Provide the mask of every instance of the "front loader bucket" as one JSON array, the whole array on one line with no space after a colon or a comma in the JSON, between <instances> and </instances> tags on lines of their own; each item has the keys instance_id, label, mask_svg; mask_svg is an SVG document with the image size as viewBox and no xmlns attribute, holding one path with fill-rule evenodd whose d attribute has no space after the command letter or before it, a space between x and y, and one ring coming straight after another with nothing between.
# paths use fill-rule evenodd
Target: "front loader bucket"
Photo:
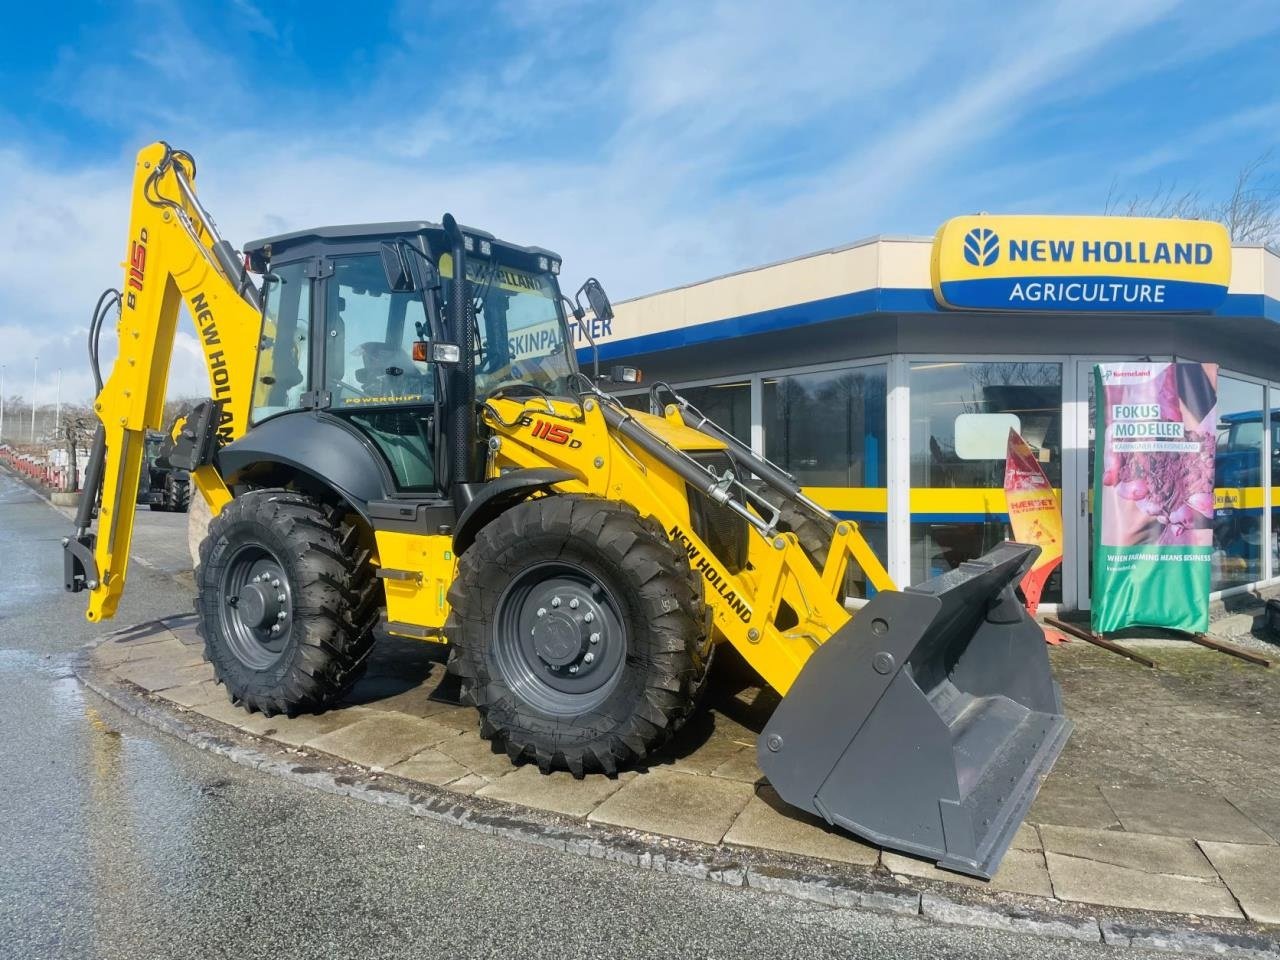
<instances>
[{"instance_id":1,"label":"front loader bucket","mask_svg":"<svg viewBox=\"0 0 1280 960\"><path fill-rule=\"evenodd\" d=\"M1007 541L977 560L903 592L880 592L811 656L765 728L758 745L760 767L783 799L878 845L928 857L944 868L991 879L1044 778L1066 743L1072 724L1063 714L1059 689L1051 674L1043 635L1015 596L1015 587L1039 549Z\"/></svg>"}]
</instances>

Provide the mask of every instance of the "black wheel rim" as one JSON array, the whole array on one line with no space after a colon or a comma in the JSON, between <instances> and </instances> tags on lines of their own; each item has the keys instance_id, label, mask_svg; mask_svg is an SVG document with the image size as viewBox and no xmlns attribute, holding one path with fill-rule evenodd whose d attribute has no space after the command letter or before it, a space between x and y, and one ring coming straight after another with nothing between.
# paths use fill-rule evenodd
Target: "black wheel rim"
<instances>
[{"instance_id":1,"label":"black wheel rim","mask_svg":"<svg viewBox=\"0 0 1280 960\"><path fill-rule=\"evenodd\" d=\"M266 670L279 661L288 643L293 623L292 585L283 567L272 552L260 544L247 544L239 547L227 562L220 587L220 612L222 631L232 652L241 663L253 670Z\"/></svg>"},{"instance_id":2,"label":"black wheel rim","mask_svg":"<svg viewBox=\"0 0 1280 960\"><path fill-rule=\"evenodd\" d=\"M538 564L521 572L504 591L497 604L492 647L497 670L504 682L524 702L545 713L560 716L574 716L593 710L607 699L622 675L627 651L627 633L617 600L603 583L584 567L564 560Z\"/></svg>"}]
</instances>

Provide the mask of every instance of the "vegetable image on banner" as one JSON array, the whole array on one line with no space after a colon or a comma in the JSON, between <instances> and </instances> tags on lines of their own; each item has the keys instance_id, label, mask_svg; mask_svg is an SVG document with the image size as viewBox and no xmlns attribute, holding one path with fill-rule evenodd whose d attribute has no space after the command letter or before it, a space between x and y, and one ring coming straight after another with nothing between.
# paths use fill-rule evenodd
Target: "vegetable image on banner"
<instances>
[{"instance_id":1,"label":"vegetable image on banner","mask_svg":"<svg viewBox=\"0 0 1280 960\"><path fill-rule=\"evenodd\" d=\"M1213 535L1217 365L1209 363L1104 363L1095 367L1096 427L1094 542L1092 625L1096 633L1109 633L1134 625L1162 627L1189 632L1207 631Z\"/></svg>"},{"instance_id":2,"label":"vegetable image on banner","mask_svg":"<svg viewBox=\"0 0 1280 960\"><path fill-rule=\"evenodd\" d=\"M1041 551L1021 583L1028 611L1034 616L1048 578L1062 562L1063 527L1060 504L1057 494L1030 446L1018 432L1010 428L1008 438L1004 483L1007 508L1014 541L1040 546Z\"/></svg>"}]
</instances>

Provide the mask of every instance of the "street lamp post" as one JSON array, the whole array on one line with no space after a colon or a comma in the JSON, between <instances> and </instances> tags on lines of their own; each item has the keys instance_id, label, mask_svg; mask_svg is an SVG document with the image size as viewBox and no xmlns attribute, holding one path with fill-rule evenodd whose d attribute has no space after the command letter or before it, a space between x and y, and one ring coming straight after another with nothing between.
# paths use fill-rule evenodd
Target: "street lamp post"
<instances>
[{"instance_id":1,"label":"street lamp post","mask_svg":"<svg viewBox=\"0 0 1280 960\"><path fill-rule=\"evenodd\" d=\"M0 365L0 443L3 443L4 404L4 365Z\"/></svg>"},{"instance_id":2,"label":"street lamp post","mask_svg":"<svg viewBox=\"0 0 1280 960\"><path fill-rule=\"evenodd\" d=\"M38 367L38 355L33 358L33 384L31 405L32 405L31 413L30 442L34 444L35 440L36 399Z\"/></svg>"}]
</instances>

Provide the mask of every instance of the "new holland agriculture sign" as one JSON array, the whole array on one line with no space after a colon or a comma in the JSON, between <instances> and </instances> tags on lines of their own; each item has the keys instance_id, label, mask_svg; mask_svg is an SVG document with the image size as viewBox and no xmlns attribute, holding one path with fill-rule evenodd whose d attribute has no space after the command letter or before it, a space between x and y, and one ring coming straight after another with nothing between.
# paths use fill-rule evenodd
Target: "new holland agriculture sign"
<instances>
[{"instance_id":1,"label":"new holland agriculture sign","mask_svg":"<svg viewBox=\"0 0 1280 960\"><path fill-rule=\"evenodd\" d=\"M1105 312L1195 312L1212 310L1224 301L1230 277L1231 245L1223 225L1205 221L1110 217L978 216L957 217L945 223L935 236L931 265L932 283L939 305L957 309Z\"/></svg>"}]
</instances>

